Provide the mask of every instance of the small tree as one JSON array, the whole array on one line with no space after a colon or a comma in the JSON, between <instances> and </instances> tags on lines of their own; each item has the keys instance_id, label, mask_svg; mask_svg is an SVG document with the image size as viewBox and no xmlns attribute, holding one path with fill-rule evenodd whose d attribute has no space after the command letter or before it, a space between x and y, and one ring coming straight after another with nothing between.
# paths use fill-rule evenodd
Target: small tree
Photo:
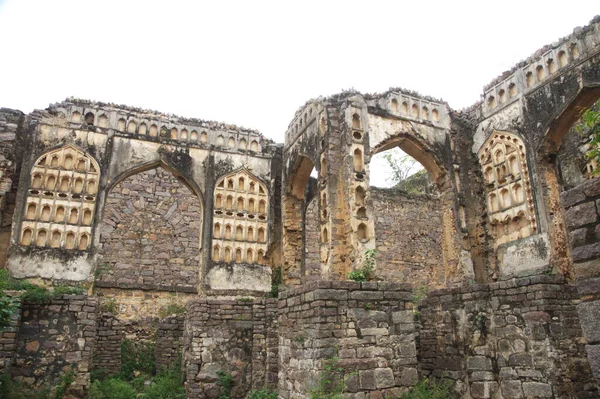
<instances>
[{"instance_id":1,"label":"small tree","mask_svg":"<svg viewBox=\"0 0 600 399\"><path fill-rule=\"evenodd\" d=\"M584 112L581 116L580 123L575 126L575 131L585 136L590 138L589 147L586 157L589 160L594 160L598 166L600 163L600 99L597 102ZM591 173L598 174L597 166L596 169Z\"/></svg>"}]
</instances>

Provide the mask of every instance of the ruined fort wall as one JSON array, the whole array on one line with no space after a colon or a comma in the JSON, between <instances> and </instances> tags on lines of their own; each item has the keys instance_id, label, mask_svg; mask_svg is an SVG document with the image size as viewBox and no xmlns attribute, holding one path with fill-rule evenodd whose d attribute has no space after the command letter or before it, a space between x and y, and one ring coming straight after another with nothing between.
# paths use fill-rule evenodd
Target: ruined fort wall
<instances>
[{"instance_id":1,"label":"ruined fort wall","mask_svg":"<svg viewBox=\"0 0 600 399\"><path fill-rule=\"evenodd\" d=\"M482 285L465 286L461 288L432 291L419 309L421 322L419 346L419 364L422 374L455 379L463 396L478 398L559 397L596 397L597 392L581 338L582 334L576 310L578 294L575 286L567 283L562 276L536 276Z\"/></svg>"},{"instance_id":2,"label":"ruined fort wall","mask_svg":"<svg viewBox=\"0 0 600 399\"><path fill-rule=\"evenodd\" d=\"M409 282L415 286L433 287L443 283L443 274L439 273L442 263L441 208L439 198L423 195L408 195L393 189L380 189L371 187L371 197L375 222L375 236L377 253L376 258L377 264L375 276L383 281L404 282Z\"/></svg>"}]
</instances>

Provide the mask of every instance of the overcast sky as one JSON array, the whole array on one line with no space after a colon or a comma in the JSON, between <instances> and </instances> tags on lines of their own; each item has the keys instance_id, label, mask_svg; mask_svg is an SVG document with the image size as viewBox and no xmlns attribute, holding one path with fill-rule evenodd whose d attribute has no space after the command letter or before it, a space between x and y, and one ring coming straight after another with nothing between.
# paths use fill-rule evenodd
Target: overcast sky
<instances>
[{"instance_id":1,"label":"overcast sky","mask_svg":"<svg viewBox=\"0 0 600 399\"><path fill-rule=\"evenodd\" d=\"M382 92L391 87L401 87L446 100L454 109L469 106L479 99L484 85L541 47L571 33L574 27L586 25L600 10L599 0L561 2L551 1L365 1L216 1L160 1L106 0L98 1L0 0L0 106L31 112L35 108L44 108L69 96L141 107L184 116L225 122L256 129L278 142L283 142L283 135L296 110L311 98L333 94L352 87L362 92Z\"/></svg>"}]
</instances>

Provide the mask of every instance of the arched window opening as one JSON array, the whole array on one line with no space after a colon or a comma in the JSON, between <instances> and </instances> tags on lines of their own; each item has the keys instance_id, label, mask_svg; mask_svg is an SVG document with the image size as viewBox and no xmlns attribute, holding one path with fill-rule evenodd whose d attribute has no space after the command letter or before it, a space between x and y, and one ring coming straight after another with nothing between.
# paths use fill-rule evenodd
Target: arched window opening
<instances>
[{"instance_id":1,"label":"arched window opening","mask_svg":"<svg viewBox=\"0 0 600 399\"><path fill-rule=\"evenodd\" d=\"M79 245L79 250L86 250L88 246L89 239L87 234L83 234L80 236Z\"/></svg>"},{"instance_id":2,"label":"arched window opening","mask_svg":"<svg viewBox=\"0 0 600 399\"><path fill-rule=\"evenodd\" d=\"M137 131L136 130L137 126L135 121L130 121L127 126L127 132L133 134Z\"/></svg>"},{"instance_id":3,"label":"arched window opening","mask_svg":"<svg viewBox=\"0 0 600 399\"><path fill-rule=\"evenodd\" d=\"M56 209L54 218L54 222L61 223L63 223L65 218L65 208L62 206L58 206Z\"/></svg>"},{"instance_id":4,"label":"arched window opening","mask_svg":"<svg viewBox=\"0 0 600 399\"><path fill-rule=\"evenodd\" d=\"M357 233L359 240L364 241L368 240L367 226L365 223L361 223L358 225L357 232Z\"/></svg>"},{"instance_id":5,"label":"arched window opening","mask_svg":"<svg viewBox=\"0 0 600 399\"><path fill-rule=\"evenodd\" d=\"M215 207L218 208L222 208L222 194L221 196L220 194L216 196L215 203Z\"/></svg>"},{"instance_id":6,"label":"arched window opening","mask_svg":"<svg viewBox=\"0 0 600 399\"><path fill-rule=\"evenodd\" d=\"M51 237L50 246L53 248L59 248L61 244L61 236L62 236L60 232L56 230L55 229L52 233Z\"/></svg>"},{"instance_id":7,"label":"arched window opening","mask_svg":"<svg viewBox=\"0 0 600 399\"><path fill-rule=\"evenodd\" d=\"M362 151L358 148L357 147L354 151L353 156L353 161L354 171L357 172L362 172L363 170L363 160Z\"/></svg>"},{"instance_id":8,"label":"arched window opening","mask_svg":"<svg viewBox=\"0 0 600 399\"><path fill-rule=\"evenodd\" d=\"M254 262L253 255L253 250L250 248L247 249L246 258L246 263L252 263Z\"/></svg>"},{"instance_id":9,"label":"arched window opening","mask_svg":"<svg viewBox=\"0 0 600 399\"><path fill-rule=\"evenodd\" d=\"M248 211L251 212L255 212L255 200L252 198L250 198L248 202Z\"/></svg>"},{"instance_id":10,"label":"arched window opening","mask_svg":"<svg viewBox=\"0 0 600 399\"><path fill-rule=\"evenodd\" d=\"M254 182L250 182L249 187L249 193L255 193L255 184Z\"/></svg>"},{"instance_id":11,"label":"arched window opening","mask_svg":"<svg viewBox=\"0 0 600 399\"><path fill-rule=\"evenodd\" d=\"M259 150L259 145L257 141L255 140L254 139L251 143L250 148L251 151L258 152Z\"/></svg>"},{"instance_id":12,"label":"arched window opening","mask_svg":"<svg viewBox=\"0 0 600 399\"><path fill-rule=\"evenodd\" d=\"M428 108L424 106L423 108L422 106L422 111L421 116L422 114L422 119L427 120L429 120L429 112Z\"/></svg>"},{"instance_id":13,"label":"arched window opening","mask_svg":"<svg viewBox=\"0 0 600 399\"><path fill-rule=\"evenodd\" d=\"M496 194L493 193L489 195L489 207L492 213L498 211L499 207L497 198Z\"/></svg>"},{"instance_id":14,"label":"arched window opening","mask_svg":"<svg viewBox=\"0 0 600 399\"><path fill-rule=\"evenodd\" d=\"M414 118L418 118L419 116L419 109L417 104L413 104L411 108L412 110L412 115Z\"/></svg>"},{"instance_id":15,"label":"arched window opening","mask_svg":"<svg viewBox=\"0 0 600 399\"><path fill-rule=\"evenodd\" d=\"M69 170L71 170L73 167L73 156L69 154L67 155L66 155L64 159L63 164L64 169Z\"/></svg>"},{"instance_id":16,"label":"arched window opening","mask_svg":"<svg viewBox=\"0 0 600 399\"><path fill-rule=\"evenodd\" d=\"M182 129L180 133L180 140L185 141L189 140L188 139L188 131L186 129Z\"/></svg>"},{"instance_id":17,"label":"arched window opening","mask_svg":"<svg viewBox=\"0 0 600 399\"><path fill-rule=\"evenodd\" d=\"M78 222L78 210L74 208L70 210L69 217L69 224L77 224Z\"/></svg>"},{"instance_id":18,"label":"arched window opening","mask_svg":"<svg viewBox=\"0 0 600 399\"><path fill-rule=\"evenodd\" d=\"M26 215L26 219L34 219L36 218L36 214L37 208L36 204L30 203L27 207Z\"/></svg>"},{"instance_id":19,"label":"arched window opening","mask_svg":"<svg viewBox=\"0 0 600 399\"><path fill-rule=\"evenodd\" d=\"M487 184L491 184L494 183L495 179L495 177L494 170L492 166L488 166L485 171L485 180Z\"/></svg>"},{"instance_id":20,"label":"arched window opening","mask_svg":"<svg viewBox=\"0 0 600 399\"><path fill-rule=\"evenodd\" d=\"M572 44L570 48L570 54L572 59L576 59L579 58L580 55L579 50L576 44Z\"/></svg>"},{"instance_id":21,"label":"arched window opening","mask_svg":"<svg viewBox=\"0 0 600 399\"><path fill-rule=\"evenodd\" d=\"M76 178L73 189L74 194L75 193L81 193L83 190L83 179L78 177L79 178Z\"/></svg>"},{"instance_id":22,"label":"arched window opening","mask_svg":"<svg viewBox=\"0 0 600 399\"><path fill-rule=\"evenodd\" d=\"M36 245L42 247L46 245L47 237L47 231L44 229L42 229L38 231L37 236Z\"/></svg>"},{"instance_id":23,"label":"arched window opening","mask_svg":"<svg viewBox=\"0 0 600 399\"><path fill-rule=\"evenodd\" d=\"M243 191L245 190L245 179L242 177L241 176L238 180L238 190Z\"/></svg>"},{"instance_id":24,"label":"arched window opening","mask_svg":"<svg viewBox=\"0 0 600 399\"><path fill-rule=\"evenodd\" d=\"M543 66L542 65L538 65L536 68L536 73L538 81L539 82L541 82L545 77L545 70Z\"/></svg>"},{"instance_id":25,"label":"arched window opening","mask_svg":"<svg viewBox=\"0 0 600 399\"><path fill-rule=\"evenodd\" d=\"M21 240L21 245L25 245L27 246L31 244L32 238L32 230L28 228L27 228L23 230L23 234Z\"/></svg>"},{"instance_id":26,"label":"arched window opening","mask_svg":"<svg viewBox=\"0 0 600 399\"><path fill-rule=\"evenodd\" d=\"M324 116L321 116L319 124L319 128L320 134L324 135L325 134L327 129L326 120Z\"/></svg>"},{"instance_id":27,"label":"arched window opening","mask_svg":"<svg viewBox=\"0 0 600 399\"><path fill-rule=\"evenodd\" d=\"M213 248L213 253L212 255L213 261L219 261L220 259L220 247L217 245L216 244Z\"/></svg>"},{"instance_id":28,"label":"arched window opening","mask_svg":"<svg viewBox=\"0 0 600 399\"><path fill-rule=\"evenodd\" d=\"M147 127L146 123L141 123L138 130L138 134L142 135L146 135L148 133L147 131Z\"/></svg>"},{"instance_id":29,"label":"arched window opening","mask_svg":"<svg viewBox=\"0 0 600 399\"><path fill-rule=\"evenodd\" d=\"M45 222L50 221L51 213L51 209L49 205L44 205L42 208L40 219Z\"/></svg>"},{"instance_id":30,"label":"arched window opening","mask_svg":"<svg viewBox=\"0 0 600 399\"><path fill-rule=\"evenodd\" d=\"M85 123L88 125L94 125L94 121L95 117L93 113L92 112L88 112L85 116Z\"/></svg>"},{"instance_id":31,"label":"arched window opening","mask_svg":"<svg viewBox=\"0 0 600 399\"><path fill-rule=\"evenodd\" d=\"M528 88L532 87L534 83L534 80L533 73L530 71L526 73L526 84Z\"/></svg>"},{"instance_id":32,"label":"arched window opening","mask_svg":"<svg viewBox=\"0 0 600 399\"><path fill-rule=\"evenodd\" d=\"M230 137L228 141L228 147L231 148L235 148L236 146L236 141L234 137Z\"/></svg>"},{"instance_id":33,"label":"arched window opening","mask_svg":"<svg viewBox=\"0 0 600 399\"><path fill-rule=\"evenodd\" d=\"M87 193L90 194L96 194L97 190L96 181L94 180L89 180L87 184Z\"/></svg>"},{"instance_id":34,"label":"arched window opening","mask_svg":"<svg viewBox=\"0 0 600 399\"><path fill-rule=\"evenodd\" d=\"M357 211L357 217L360 218L364 219L367 218L367 212L365 207L359 207Z\"/></svg>"},{"instance_id":35,"label":"arched window opening","mask_svg":"<svg viewBox=\"0 0 600 399\"><path fill-rule=\"evenodd\" d=\"M247 141L245 139L241 139L239 142L239 144L238 148L245 151L247 148Z\"/></svg>"},{"instance_id":36,"label":"arched window opening","mask_svg":"<svg viewBox=\"0 0 600 399\"><path fill-rule=\"evenodd\" d=\"M235 189L234 188L234 183L233 179L229 179L227 183L227 188L231 190Z\"/></svg>"},{"instance_id":37,"label":"arched window opening","mask_svg":"<svg viewBox=\"0 0 600 399\"><path fill-rule=\"evenodd\" d=\"M236 229L235 239L238 241L242 241L244 238L243 233L243 229L241 226L237 226Z\"/></svg>"},{"instance_id":38,"label":"arched window opening","mask_svg":"<svg viewBox=\"0 0 600 399\"><path fill-rule=\"evenodd\" d=\"M510 195L507 189L503 189L500 191L501 203L502 208L507 208L511 206L511 204Z\"/></svg>"},{"instance_id":39,"label":"arched window opening","mask_svg":"<svg viewBox=\"0 0 600 399\"><path fill-rule=\"evenodd\" d=\"M239 248L237 248L235 254L235 262L237 263L241 263L242 261L242 250Z\"/></svg>"},{"instance_id":40,"label":"arched window opening","mask_svg":"<svg viewBox=\"0 0 600 399\"><path fill-rule=\"evenodd\" d=\"M265 228L259 228L258 231L258 241L263 243L266 242Z\"/></svg>"},{"instance_id":41,"label":"arched window opening","mask_svg":"<svg viewBox=\"0 0 600 399\"><path fill-rule=\"evenodd\" d=\"M488 107L489 109L493 109L496 105L495 97L494 96L490 96L489 98L488 96Z\"/></svg>"},{"instance_id":42,"label":"arched window opening","mask_svg":"<svg viewBox=\"0 0 600 399\"><path fill-rule=\"evenodd\" d=\"M549 74L552 74L556 72L557 70L557 66L553 59L549 59L547 62L547 65Z\"/></svg>"},{"instance_id":43,"label":"arched window opening","mask_svg":"<svg viewBox=\"0 0 600 399\"><path fill-rule=\"evenodd\" d=\"M157 137L158 135L158 129L157 125L153 124L150 127L149 136L152 137Z\"/></svg>"},{"instance_id":44,"label":"arched window opening","mask_svg":"<svg viewBox=\"0 0 600 399\"><path fill-rule=\"evenodd\" d=\"M247 240L250 241L254 241L254 229L251 227L249 227L247 231Z\"/></svg>"},{"instance_id":45,"label":"arched window opening","mask_svg":"<svg viewBox=\"0 0 600 399\"><path fill-rule=\"evenodd\" d=\"M33 175L32 184L32 188L37 189L41 188L42 182L42 175L40 174L35 174Z\"/></svg>"},{"instance_id":46,"label":"arched window opening","mask_svg":"<svg viewBox=\"0 0 600 399\"><path fill-rule=\"evenodd\" d=\"M207 143L208 139L207 133L203 131L200 135L200 139L199 141L202 143ZM191 137L193 142L198 141L198 134L197 132L193 131Z\"/></svg>"},{"instance_id":47,"label":"arched window opening","mask_svg":"<svg viewBox=\"0 0 600 399\"><path fill-rule=\"evenodd\" d=\"M260 200L259 205L259 213L265 213L266 211L266 202L264 200Z\"/></svg>"},{"instance_id":48,"label":"arched window opening","mask_svg":"<svg viewBox=\"0 0 600 399\"><path fill-rule=\"evenodd\" d=\"M356 129L360 129L361 127L361 123L360 116L358 113L354 113L352 117L352 128Z\"/></svg>"},{"instance_id":49,"label":"arched window opening","mask_svg":"<svg viewBox=\"0 0 600 399\"><path fill-rule=\"evenodd\" d=\"M59 157L57 155L53 155L51 158L50 166L54 168L55 168L59 167Z\"/></svg>"},{"instance_id":50,"label":"arched window opening","mask_svg":"<svg viewBox=\"0 0 600 399\"><path fill-rule=\"evenodd\" d=\"M225 239L231 239L232 237L232 229L231 225L226 225L225 232Z\"/></svg>"},{"instance_id":51,"label":"arched window opening","mask_svg":"<svg viewBox=\"0 0 600 399\"><path fill-rule=\"evenodd\" d=\"M325 243L329 242L329 238L328 231L327 227L324 227L322 231L321 241L324 243Z\"/></svg>"},{"instance_id":52,"label":"arched window opening","mask_svg":"<svg viewBox=\"0 0 600 399\"><path fill-rule=\"evenodd\" d=\"M510 98L512 98L516 96L517 94L517 89L515 84L514 83L510 83L508 87L509 95Z\"/></svg>"},{"instance_id":53,"label":"arched window opening","mask_svg":"<svg viewBox=\"0 0 600 399\"><path fill-rule=\"evenodd\" d=\"M433 109L432 112L432 120L436 122L440 121L439 120L439 113L437 109Z\"/></svg>"},{"instance_id":54,"label":"arched window opening","mask_svg":"<svg viewBox=\"0 0 600 399\"><path fill-rule=\"evenodd\" d=\"M91 225L92 223L92 211L89 209L85 209L83 215L83 219L82 223L85 225Z\"/></svg>"},{"instance_id":55,"label":"arched window opening","mask_svg":"<svg viewBox=\"0 0 600 399\"><path fill-rule=\"evenodd\" d=\"M506 94L504 89L500 89L498 93L498 99L501 104L505 102L506 100Z\"/></svg>"},{"instance_id":56,"label":"arched window opening","mask_svg":"<svg viewBox=\"0 0 600 399\"><path fill-rule=\"evenodd\" d=\"M45 188L48 190L54 190L56 185L56 177L53 175L49 175L47 178Z\"/></svg>"},{"instance_id":57,"label":"arched window opening","mask_svg":"<svg viewBox=\"0 0 600 399\"><path fill-rule=\"evenodd\" d=\"M559 67L563 67L567 65L568 61L565 51L560 51L558 54L558 61Z\"/></svg>"},{"instance_id":58,"label":"arched window opening","mask_svg":"<svg viewBox=\"0 0 600 399\"><path fill-rule=\"evenodd\" d=\"M237 202L237 210L239 211L243 211L245 207L244 206L244 198L242 197L238 197Z\"/></svg>"},{"instance_id":59,"label":"arched window opening","mask_svg":"<svg viewBox=\"0 0 600 399\"><path fill-rule=\"evenodd\" d=\"M232 196L228 196L226 200L226 209L231 210L233 209L233 198Z\"/></svg>"},{"instance_id":60,"label":"arched window opening","mask_svg":"<svg viewBox=\"0 0 600 399\"><path fill-rule=\"evenodd\" d=\"M215 223L213 233L213 238L220 238L221 236L221 227L220 223Z\"/></svg>"},{"instance_id":61,"label":"arched window opening","mask_svg":"<svg viewBox=\"0 0 600 399\"><path fill-rule=\"evenodd\" d=\"M325 155L322 155L321 160L321 166L320 175L321 177L325 177L327 173L327 164Z\"/></svg>"},{"instance_id":62,"label":"arched window opening","mask_svg":"<svg viewBox=\"0 0 600 399\"><path fill-rule=\"evenodd\" d=\"M72 122L78 123L81 122L81 113L77 111L75 111L74 113L73 111L71 118Z\"/></svg>"},{"instance_id":63,"label":"arched window opening","mask_svg":"<svg viewBox=\"0 0 600 399\"><path fill-rule=\"evenodd\" d=\"M522 186L519 184L515 184L513 187L514 199L516 204L518 204L524 202L525 196L524 197L524 192Z\"/></svg>"},{"instance_id":64,"label":"arched window opening","mask_svg":"<svg viewBox=\"0 0 600 399\"><path fill-rule=\"evenodd\" d=\"M108 127L108 119L105 115L101 115L98 120L98 126L105 128Z\"/></svg>"},{"instance_id":65,"label":"arched window opening","mask_svg":"<svg viewBox=\"0 0 600 399\"><path fill-rule=\"evenodd\" d=\"M409 109L408 104L407 102L403 102L402 105L402 112L403 114L407 114L409 113Z\"/></svg>"},{"instance_id":66,"label":"arched window opening","mask_svg":"<svg viewBox=\"0 0 600 399\"><path fill-rule=\"evenodd\" d=\"M225 262L230 263L232 259L231 258L231 248L227 247L225 249Z\"/></svg>"},{"instance_id":67,"label":"arched window opening","mask_svg":"<svg viewBox=\"0 0 600 399\"><path fill-rule=\"evenodd\" d=\"M258 253L258 258L257 260L259 264L263 264L265 263L265 259L263 250L259 250Z\"/></svg>"}]
</instances>

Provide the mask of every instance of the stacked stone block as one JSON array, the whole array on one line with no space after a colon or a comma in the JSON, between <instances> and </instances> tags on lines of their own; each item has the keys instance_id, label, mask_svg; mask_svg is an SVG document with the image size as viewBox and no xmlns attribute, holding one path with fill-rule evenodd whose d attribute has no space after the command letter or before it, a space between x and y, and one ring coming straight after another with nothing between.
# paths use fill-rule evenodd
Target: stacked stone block
<instances>
[{"instance_id":1,"label":"stacked stone block","mask_svg":"<svg viewBox=\"0 0 600 399\"><path fill-rule=\"evenodd\" d=\"M274 388L276 383L275 362L278 350L274 336L277 321L276 317L277 301L273 299L253 299L249 298L229 299L217 299L209 298L193 300L187 303L187 316L185 322L183 342L184 349L183 354L186 378L186 390L188 398L218 397L222 392L217 383L219 371L231 374L234 380L231 398L243 398L251 389Z\"/></svg>"},{"instance_id":2,"label":"stacked stone block","mask_svg":"<svg viewBox=\"0 0 600 399\"><path fill-rule=\"evenodd\" d=\"M283 292L279 299L279 395L284 398L308 398L313 389L317 388L323 377L324 369L332 363L343 369L344 392L346 397L355 398L390 396L398 397L418 381L414 317L412 307L410 285L380 282L318 281Z\"/></svg>"},{"instance_id":3,"label":"stacked stone block","mask_svg":"<svg viewBox=\"0 0 600 399\"><path fill-rule=\"evenodd\" d=\"M581 340L582 335L575 306L577 295L575 286L566 283L562 276L535 276L476 286L432 291L421 308L422 326L420 333L419 364L423 374L454 379L457 384L457 389L464 397L481 398L594 398L598 395Z\"/></svg>"},{"instance_id":4,"label":"stacked stone block","mask_svg":"<svg viewBox=\"0 0 600 399\"><path fill-rule=\"evenodd\" d=\"M584 336L587 342L586 349L589 361L596 379L600 384L600 320L598 316L600 312L600 193L600 178L594 178L561 194L561 203L565 211L565 216L569 235L575 275L577 286L582 302L577 307Z\"/></svg>"},{"instance_id":5,"label":"stacked stone block","mask_svg":"<svg viewBox=\"0 0 600 399\"><path fill-rule=\"evenodd\" d=\"M58 383L60 377L69 369L75 372L74 381L69 391L77 397L83 397L84 391L88 388L90 380L89 372L91 367L93 348L97 330L97 321L96 317L97 301L84 295L66 295L48 301L42 304L23 302L21 319L17 341L17 356L11 371L13 378L22 381L27 387L38 388L45 386L52 387Z\"/></svg>"},{"instance_id":6,"label":"stacked stone block","mask_svg":"<svg viewBox=\"0 0 600 399\"><path fill-rule=\"evenodd\" d=\"M12 317L9 325L0 330L0 375L8 374L16 356L17 340L21 315L21 303L19 299L18 303L18 307Z\"/></svg>"},{"instance_id":7,"label":"stacked stone block","mask_svg":"<svg viewBox=\"0 0 600 399\"><path fill-rule=\"evenodd\" d=\"M115 316L110 313L101 313L98 318L97 337L94 352L94 368L103 370L109 374L118 374L121 370L121 344L124 337L124 326Z\"/></svg>"},{"instance_id":8,"label":"stacked stone block","mask_svg":"<svg viewBox=\"0 0 600 399\"><path fill-rule=\"evenodd\" d=\"M156 345L155 349L156 365L157 371L172 368L176 363L181 354L184 325L184 315L172 315L159 321L156 333Z\"/></svg>"}]
</instances>

